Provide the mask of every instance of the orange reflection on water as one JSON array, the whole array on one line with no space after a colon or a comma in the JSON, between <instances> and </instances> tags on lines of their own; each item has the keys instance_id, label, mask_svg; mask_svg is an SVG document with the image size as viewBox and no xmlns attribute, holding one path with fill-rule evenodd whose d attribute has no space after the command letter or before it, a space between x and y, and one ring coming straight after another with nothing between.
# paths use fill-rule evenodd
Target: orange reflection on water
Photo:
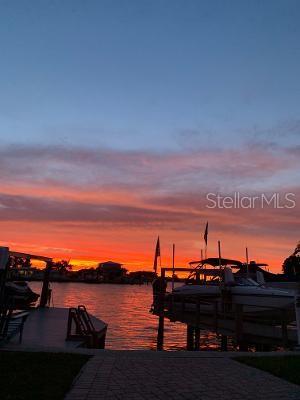
<instances>
[{"instance_id":1,"label":"orange reflection on water","mask_svg":"<svg viewBox=\"0 0 300 400\"><path fill-rule=\"evenodd\" d=\"M156 346L158 322L158 317L149 312L152 302L152 285L122 285L100 284L70 283L52 283L52 304L56 307L76 307L81 304L85 305L90 313L108 323L108 330L106 344L106 348L115 349L151 349L155 350ZM175 323L165 320L165 327L164 350L186 350L186 325L178 322ZM205 331L201 331L201 349L219 349L219 341L215 333ZM41 282L30 282L31 287L35 292L40 292Z\"/></svg>"}]
</instances>

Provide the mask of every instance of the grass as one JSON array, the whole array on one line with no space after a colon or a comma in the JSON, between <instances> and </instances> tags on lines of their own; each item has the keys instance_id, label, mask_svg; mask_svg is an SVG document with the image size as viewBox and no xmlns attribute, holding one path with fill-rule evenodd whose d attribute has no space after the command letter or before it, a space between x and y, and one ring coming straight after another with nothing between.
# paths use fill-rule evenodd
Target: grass
<instances>
[{"instance_id":1,"label":"grass","mask_svg":"<svg viewBox=\"0 0 300 400\"><path fill-rule=\"evenodd\" d=\"M13 352L0 351L0 396L1 400L62 400L69 389L74 379L79 372L81 368L87 361L90 356L84 355L60 353Z\"/></svg>"},{"instance_id":2,"label":"grass","mask_svg":"<svg viewBox=\"0 0 300 400\"><path fill-rule=\"evenodd\" d=\"M296 384L300 386L300 356L294 355L296 356L291 355L289 356L268 356L240 357L236 357L235 360L248 365L268 372L276 376Z\"/></svg>"}]
</instances>

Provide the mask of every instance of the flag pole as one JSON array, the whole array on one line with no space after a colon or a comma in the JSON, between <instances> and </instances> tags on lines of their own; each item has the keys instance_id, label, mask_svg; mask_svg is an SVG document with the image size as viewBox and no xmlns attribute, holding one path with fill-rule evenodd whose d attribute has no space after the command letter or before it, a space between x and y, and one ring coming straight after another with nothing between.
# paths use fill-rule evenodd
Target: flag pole
<instances>
[{"instance_id":1,"label":"flag pole","mask_svg":"<svg viewBox=\"0 0 300 400\"><path fill-rule=\"evenodd\" d=\"M219 264L220 269L221 267L221 244L219 240L218 243L218 250Z\"/></svg>"},{"instance_id":2,"label":"flag pole","mask_svg":"<svg viewBox=\"0 0 300 400\"><path fill-rule=\"evenodd\" d=\"M172 249L172 292L174 289L174 283L175 267L175 244L173 244Z\"/></svg>"},{"instance_id":3,"label":"flag pole","mask_svg":"<svg viewBox=\"0 0 300 400\"><path fill-rule=\"evenodd\" d=\"M205 248L205 260L207 257L207 251L208 235L208 221L207 221L204 234Z\"/></svg>"},{"instance_id":4,"label":"flag pole","mask_svg":"<svg viewBox=\"0 0 300 400\"><path fill-rule=\"evenodd\" d=\"M201 249L201 261L203 261L203 249Z\"/></svg>"},{"instance_id":5,"label":"flag pole","mask_svg":"<svg viewBox=\"0 0 300 400\"><path fill-rule=\"evenodd\" d=\"M159 257L160 269L161 271L161 255L160 240L158 236L159 250Z\"/></svg>"},{"instance_id":6,"label":"flag pole","mask_svg":"<svg viewBox=\"0 0 300 400\"><path fill-rule=\"evenodd\" d=\"M161 258L160 247L160 243L159 236L158 236L156 244L154 260L153 268L156 275L157 273L157 268L158 258L159 256L160 264L160 268L161 266Z\"/></svg>"},{"instance_id":7,"label":"flag pole","mask_svg":"<svg viewBox=\"0 0 300 400\"><path fill-rule=\"evenodd\" d=\"M249 262L248 251L248 247L246 247L246 265L247 277L249 277Z\"/></svg>"}]
</instances>

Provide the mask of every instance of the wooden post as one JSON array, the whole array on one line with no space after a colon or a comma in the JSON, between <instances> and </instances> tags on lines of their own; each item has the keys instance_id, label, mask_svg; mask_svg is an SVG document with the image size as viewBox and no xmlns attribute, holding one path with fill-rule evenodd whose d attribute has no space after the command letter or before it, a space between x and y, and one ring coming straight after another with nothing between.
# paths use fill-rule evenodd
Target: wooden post
<instances>
[{"instance_id":1,"label":"wooden post","mask_svg":"<svg viewBox=\"0 0 300 400\"><path fill-rule=\"evenodd\" d=\"M71 309L69 309L68 318L67 325L67 329L66 340L68 340L71 335L72 329L72 320L71 311L72 313Z\"/></svg>"},{"instance_id":2,"label":"wooden post","mask_svg":"<svg viewBox=\"0 0 300 400\"><path fill-rule=\"evenodd\" d=\"M191 325L187 325L187 345L186 347L188 351L190 351L194 350L194 329Z\"/></svg>"},{"instance_id":3,"label":"wooden post","mask_svg":"<svg viewBox=\"0 0 300 400\"><path fill-rule=\"evenodd\" d=\"M214 314L215 330L217 334L218 332L218 301L215 301L214 304Z\"/></svg>"},{"instance_id":4,"label":"wooden post","mask_svg":"<svg viewBox=\"0 0 300 400\"><path fill-rule=\"evenodd\" d=\"M52 261L48 261L45 269L43 283L41 295L40 300L40 307L46 307L49 297L49 288L50 274L52 267L53 264Z\"/></svg>"},{"instance_id":5,"label":"wooden post","mask_svg":"<svg viewBox=\"0 0 300 400\"><path fill-rule=\"evenodd\" d=\"M196 326L199 327L200 321L200 297L197 297L196 304Z\"/></svg>"},{"instance_id":6,"label":"wooden post","mask_svg":"<svg viewBox=\"0 0 300 400\"><path fill-rule=\"evenodd\" d=\"M182 315L184 314L185 310L185 296L183 296L185 295L181 296L181 311Z\"/></svg>"},{"instance_id":7,"label":"wooden post","mask_svg":"<svg viewBox=\"0 0 300 400\"><path fill-rule=\"evenodd\" d=\"M287 348L288 346L288 335L287 322L287 318L286 311L284 308L282 311L282 322L281 326L282 330L282 344L284 348Z\"/></svg>"},{"instance_id":8,"label":"wooden post","mask_svg":"<svg viewBox=\"0 0 300 400\"><path fill-rule=\"evenodd\" d=\"M199 328L198 326L194 328L194 350L199 351L200 349L200 326Z\"/></svg>"},{"instance_id":9,"label":"wooden post","mask_svg":"<svg viewBox=\"0 0 300 400\"><path fill-rule=\"evenodd\" d=\"M173 294L169 294L168 299L168 312L173 312L174 296Z\"/></svg>"},{"instance_id":10,"label":"wooden post","mask_svg":"<svg viewBox=\"0 0 300 400\"><path fill-rule=\"evenodd\" d=\"M164 315L162 314L160 315L159 316L158 332L157 337L157 350L161 351L162 349L163 351L164 341Z\"/></svg>"},{"instance_id":11,"label":"wooden post","mask_svg":"<svg viewBox=\"0 0 300 400\"><path fill-rule=\"evenodd\" d=\"M295 312L296 316L297 334L297 343L296 348L297 350L300 349L300 287L298 283L297 293L295 295Z\"/></svg>"},{"instance_id":12,"label":"wooden post","mask_svg":"<svg viewBox=\"0 0 300 400\"><path fill-rule=\"evenodd\" d=\"M172 249L172 292L174 289L174 283L175 267L175 244L173 244Z\"/></svg>"},{"instance_id":13,"label":"wooden post","mask_svg":"<svg viewBox=\"0 0 300 400\"><path fill-rule=\"evenodd\" d=\"M106 335L106 329L105 331L99 339L98 342L98 348L103 349L105 349Z\"/></svg>"},{"instance_id":14,"label":"wooden post","mask_svg":"<svg viewBox=\"0 0 300 400\"><path fill-rule=\"evenodd\" d=\"M5 247L1 247L0 250L0 307L4 305L5 284L6 283L7 275L10 264L9 252L9 248Z\"/></svg>"},{"instance_id":15,"label":"wooden post","mask_svg":"<svg viewBox=\"0 0 300 400\"><path fill-rule=\"evenodd\" d=\"M221 351L227 351L228 349L228 339L226 335L221 335Z\"/></svg>"},{"instance_id":16,"label":"wooden post","mask_svg":"<svg viewBox=\"0 0 300 400\"><path fill-rule=\"evenodd\" d=\"M236 334L237 342L241 342L242 341L243 331L243 305L241 304L236 304Z\"/></svg>"},{"instance_id":17,"label":"wooden post","mask_svg":"<svg viewBox=\"0 0 300 400\"><path fill-rule=\"evenodd\" d=\"M166 289L164 285L165 279L165 269L161 267L161 290L159 294L158 310L159 312L158 328L157 337L157 350L161 351L162 349L163 351L164 341L164 309L165 293L165 289Z\"/></svg>"},{"instance_id":18,"label":"wooden post","mask_svg":"<svg viewBox=\"0 0 300 400\"><path fill-rule=\"evenodd\" d=\"M249 347L247 343L242 341L239 345L239 351L247 352L249 349Z\"/></svg>"}]
</instances>

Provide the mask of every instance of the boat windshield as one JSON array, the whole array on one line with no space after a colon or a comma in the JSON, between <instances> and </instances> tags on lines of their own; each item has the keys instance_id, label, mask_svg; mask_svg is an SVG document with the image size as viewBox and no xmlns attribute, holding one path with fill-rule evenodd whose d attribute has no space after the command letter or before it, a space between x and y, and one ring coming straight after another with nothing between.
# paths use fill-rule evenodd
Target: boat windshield
<instances>
[{"instance_id":1,"label":"boat windshield","mask_svg":"<svg viewBox=\"0 0 300 400\"><path fill-rule=\"evenodd\" d=\"M235 282L237 285L244 286L259 286L258 283L253 280L253 279L245 277L236 276L235 278Z\"/></svg>"}]
</instances>

